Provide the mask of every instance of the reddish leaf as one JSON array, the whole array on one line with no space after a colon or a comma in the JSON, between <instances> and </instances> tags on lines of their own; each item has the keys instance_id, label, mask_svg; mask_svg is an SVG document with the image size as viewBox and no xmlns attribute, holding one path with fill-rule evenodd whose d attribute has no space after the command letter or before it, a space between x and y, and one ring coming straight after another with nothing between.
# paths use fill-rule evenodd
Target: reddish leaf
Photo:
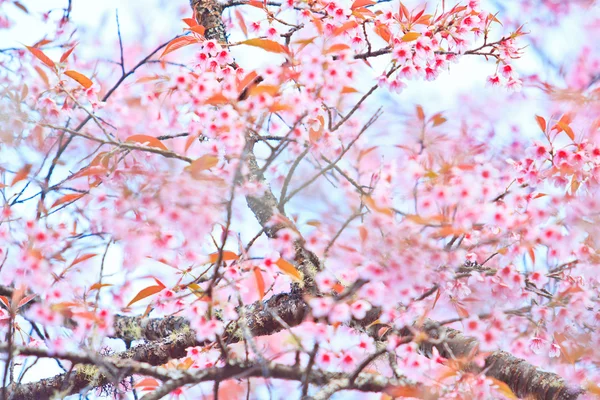
<instances>
[{"instance_id":1,"label":"reddish leaf","mask_svg":"<svg viewBox=\"0 0 600 400\"><path fill-rule=\"evenodd\" d=\"M77 200L85 196L85 194L79 193L71 193L73 194L68 194L63 196L55 201L51 206L51 209L58 206L63 204L72 202Z\"/></svg>"},{"instance_id":2,"label":"reddish leaf","mask_svg":"<svg viewBox=\"0 0 600 400\"><path fill-rule=\"evenodd\" d=\"M75 48L77 46L74 46L70 48L70 49L63 53L63 54L60 59L60 63L64 63L68 58Z\"/></svg>"},{"instance_id":3,"label":"reddish leaf","mask_svg":"<svg viewBox=\"0 0 600 400\"><path fill-rule=\"evenodd\" d=\"M34 47L26 46L27 49L37 58L50 68L55 69L55 65L53 61L43 53L43 51L39 49Z\"/></svg>"},{"instance_id":4,"label":"reddish leaf","mask_svg":"<svg viewBox=\"0 0 600 400\"><path fill-rule=\"evenodd\" d=\"M416 109L417 115L419 120L424 121L425 119L425 114L423 109L422 106L418 105L417 104Z\"/></svg>"},{"instance_id":5,"label":"reddish leaf","mask_svg":"<svg viewBox=\"0 0 600 400\"><path fill-rule=\"evenodd\" d=\"M83 254L85 255L78 256L71 264L71 266L73 266L77 264L85 261L97 256L97 254Z\"/></svg>"},{"instance_id":6,"label":"reddish leaf","mask_svg":"<svg viewBox=\"0 0 600 400\"><path fill-rule=\"evenodd\" d=\"M11 186L13 186L17 183L27 178L31 170L32 166L31 164L27 164L17 172L14 177L11 183Z\"/></svg>"},{"instance_id":7,"label":"reddish leaf","mask_svg":"<svg viewBox=\"0 0 600 400\"><path fill-rule=\"evenodd\" d=\"M254 86L249 89L249 96L258 95L264 93L266 93L272 96L275 96L279 91L279 86L273 85L256 85L258 86Z\"/></svg>"},{"instance_id":8,"label":"reddish leaf","mask_svg":"<svg viewBox=\"0 0 600 400\"><path fill-rule=\"evenodd\" d=\"M343 33L358 26L357 22L352 20L344 23L333 31L332 36L338 36Z\"/></svg>"},{"instance_id":9,"label":"reddish leaf","mask_svg":"<svg viewBox=\"0 0 600 400\"><path fill-rule=\"evenodd\" d=\"M378 35L387 42L390 42L391 36L391 32L389 28L385 25L380 23L376 23L375 30Z\"/></svg>"},{"instance_id":10,"label":"reddish leaf","mask_svg":"<svg viewBox=\"0 0 600 400\"><path fill-rule=\"evenodd\" d=\"M239 256L235 253L231 251L223 251L222 260L223 261L239 260ZM213 263L217 262L219 254L218 251L217 253L213 253L209 255L209 263Z\"/></svg>"},{"instance_id":11,"label":"reddish leaf","mask_svg":"<svg viewBox=\"0 0 600 400\"><path fill-rule=\"evenodd\" d=\"M276 264L279 268L281 270L286 274L291 277L294 281L298 282L302 282L303 278L301 272L296 269L293 265L281 257L276 263Z\"/></svg>"},{"instance_id":12,"label":"reddish leaf","mask_svg":"<svg viewBox=\"0 0 600 400\"><path fill-rule=\"evenodd\" d=\"M377 3L371 0L355 0L352 5L350 10L354 10L358 8L364 7L375 4Z\"/></svg>"},{"instance_id":13,"label":"reddish leaf","mask_svg":"<svg viewBox=\"0 0 600 400\"><path fill-rule=\"evenodd\" d=\"M234 11L236 17L240 26L240 28L246 37L248 37L248 32L246 24L242 14L237 7Z\"/></svg>"},{"instance_id":14,"label":"reddish leaf","mask_svg":"<svg viewBox=\"0 0 600 400\"><path fill-rule=\"evenodd\" d=\"M49 86L49 80L47 74L38 66L34 66L34 68L38 73L46 85L47 86Z\"/></svg>"},{"instance_id":15,"label":"reddish leaf","mask_svg":"<svg viewBox=\"0 0 600 400\"><path fill-rule=\"evenodd\" d=\"M433 127L435 127L447 122L447 119L440 113L438 113L433 116L429 120L433 122Z\"/></svg>"},{"instance_id":16,"label":"reddish leaf","mask_svg":"<svg viewBox=\"0 0 600 400\"><path fill-rule=\"evenodd\" d=\"M214 155L207 154L202 156L194 161L188 166L185 169L190 172L193 176L199 172L212 168L218 164L219 158Z\"/></svg>"},{"instance_id":17,"label":"reddish leaf","mask_svg":"<svg viewBox=\"0 0 600 400\"><path fill-rule=\"evenodd\" d=\"M159 387L159 383L156 379L152 378L145 378L135 383L134 387L143 390L154 390Z\"/></svg>"},{"instance_id":18,"label":"reddish leaf","mask_svg":"<svg viewBox=\"0 0 600 400\"><path fill-rule=\"evenodd\" d=\"M205 32L205 27L201 25L199 25L189 28L189 30L198 34L202 36L204 36Z\"/></svg>"},{"instance_id":19,"label":"reddish leaf","mask_svg":"<svg viewBox=\"0 0 600 400\"><path fill-rule=\"evenodd\" d=\"M19 1L15 1L13 4L24 12L28 14L29 14L29 12L27 8L20 2Z\"/></svg>"},{"instance_id":20,"label":"reddish leaf","mask_svg":"<svg viewBox=\"0 0 600 400\"><path fill-rule=\"evenodd\" d=\"M571 140L573 140L575 139L575 135L571 127L566 123L562 121L562 118L556 125L560 128L559 132L562 131L563 131L568 135Z\"/></svg>"},{"instance_id":21,"label":"reddish leaf","mask_svg":"<svg viewBox=\"0 0 600 400\"><path fill-rule=\"evenodd\" d=\"M73 79L83 86L83 87L87 89L91 87L94 83L88 78L84 75L76 71L72 70L68 70L63 73Z\"/></svg>"},{"instance_id":22,"label":"reddish leaf","mask_svg":"<svg viewBox=\"0 0 600 400\"><path fill-rule=\"evenodd\" d=\"M104 287L114 286L111 284L101 283L97 282L99 283L96 283L91 286L90 285L89 291L98 290Z\"/></svg>"},{"instance_id":23,"label":"reddish leaf","mask_svg":"<svg viewBox=\"0 0 600 400\"><path fill-rule=\"evenodd\" d=\"M265 294L265 283L261 272L259 268L255 267L253 270L256 281L257 287L259 294L259 300L262 300Z\"/></svg>"},{"instance_id":24,"label":"reddish leaf","mask_svg":"<svg viewBox=\"0 0 600 400\"><path fill-rule=\"evenodd\" d=\"M168 151L168 149L160 140L155 137L150 136L146 135L139 134L137 135L133 135L127 138L125 142L134 142L151 147L160 148L160 149Z\"/></svg>"},{"instance_id":25,"label":"reddish leaf","mask_svg":"<svg viewBox=\"0 0 600 400\"><path fill-rule=\"evenodd\" d=\"M38 296L35 294L31 294L21 299L18 304L17 308L21 308L22 307L34 299L34 298Z\"/></svg>"},{"instance_id":26,"label":"reddish leaf","mask_svg":"<svg viewBox=\"0 0 600 400\"><path fill-rule=\"evenodd\" d=\"M10 309L10 303L7 297L5 296L0 296L0 302L4 305L6 309Z\"/></svg>"},{"instance_id":27,"label":"reddish leaf","mask_svg":"<svg viewBox=\"0 0 600 400\"><path fill-rule=\"evenodd\" d=\"M333 45L325 51L326 54L335 53L350 49L350 46L346 45L348 44L343 44L339 43Z\"/></svg>"},{"instance_id":28,"label":"reddish leaf","mask_svg":"<svg viewBox=\"0 0 600 400\"><path fill-rule=\"evenodd\" d=\"M231 101L221 93L219 93L212 96L205 100L205 104L212 105L220 105L227 104Z\"/></svg>"},{"instance_id":29,"label":"reddish leaf","mask_svg":"<svg viewBox=\"0 0 600 400\"><path fill-rule=\"evenodd\" d=\"M161 291L166 287L162 284L147 287L143 289L128 303L127 307L129 307L133 304L143 299L160 292ZM160 283L159 281L155 279L158 283Z\"/></svg>"},{"instance_id":30,"label":"reddish leaf","mask_svg":"<svg viewBox=\"0 0 600 400\"><path fill-rule=\"evenodd\" d=\"M255 47L258 47L269 52L278 53L287 53L288 51L286 47L275 41L267 39L253 38L241 42L239 43Z\"/></svg>"},{"instance_id":31,"label":"reddish leaf","mask_svg":"<svg viewBox=\"0 0 600 400\"><path fill-rule=\"evenodd\" d=\"M250 73L246 75L243 79L238 82L237 87L238 91L241 92L251 83L258 77L258 75L255 70L250 72Z\"/></svg>"},{"instance_id":32,"label":"reddish leaf","mask_svg":"<svg viewBox=\"0 0 600 400\"><path fill-rule=\"evenodd\" d=\"M165 48L165 49L159 58L161 58L170 53L176 50L181 48L199 42L196 38L188 36L184 36L177 38L173 39Z\"/></svg>"},{"instance_id":33,"label":"reddish leaf","mask_svg":"<svg viewBox=\"0 0 600 400\"><path fill-rule=\"evenodd\" d=\"M403 17L408 20L410 17L410 13L407 7L402 4L400 1L399 14L401 18Z\"/></svg>"},{"instance_id":34,"label":"reddish leaf","mask_svg":"<svg viewBox=\"0 0 600 400\"><path fill-rule=\"evenodd\" d=\"M359 91L353 88L348 86L344 86L342 89L341 94L357 93Z\"/></svg>"},{"instance_id":35,"label":"reddish leaf","mask_svg":"<svg viewBox=\"0 0 600 400\"><path fill-rule=\"evenodd\" d=\"M193 28L191 27L198 26L196 19L192 18L185 18L181 20L189 26L187 27Z\"/></svg>"},{"instance_id":36,"label":"reddish leaf","mask_svg":"<svg viewBox=\"0 0 600 400\"><path fill-rule=\"evenodd\" d=\"M542 131L543 132L545 133L546 131L546 122L544 118L540 116L536 115L535 117L538 124L538 125Z\"/></svg>"}]
</instances>

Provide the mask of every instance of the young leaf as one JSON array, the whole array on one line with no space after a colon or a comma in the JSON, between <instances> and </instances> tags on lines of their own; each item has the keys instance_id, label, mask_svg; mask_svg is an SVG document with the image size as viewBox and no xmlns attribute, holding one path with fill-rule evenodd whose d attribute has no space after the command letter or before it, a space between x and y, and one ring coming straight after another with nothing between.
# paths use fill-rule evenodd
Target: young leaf
<instances>
[{"instance_id":1,"label":"young leaf","mask_svg":"<svg viewBox=\"0 0 600 400\"><path fill-rule=\"evenodd\" d=\"M421 36L421 33L415 32L408 32L403 36L401 40L404 42L408 42L413 41L417 39Z\"/></svg>"},{"instance_id":2,"label":"young leaf","mask_svg":"<svg viewBox=\"0 0 600 400\"><path fill-rule=\"evenodd\" d=\"M219 158L214 155L207 154L202 156L194 161L188 166L185 169L191 172L192 176L193 175L198 172L200 172L212 168L218 164Z\"/></svg>"},{"instance_id":3,"label":"young leaf","mask_svg":"<svg viewBox=\"0 0 600 400\"><path fill-rule=\"evenodd\" d=\"M168 149L160 140L155 137L150 136L146 135L139 134L137 135L133 135L127 138L125 142L134 142L151 147L155 147L164 150L168 151Z\"/></svg>"},{"instance_id":4,"label":"young leaf","mask_svg":"<svg viewBox=\"0 0 600 400\"><path fill-rule=\"evenodd\" d=\"M375 4L377 3L371 0L355 0L352 5L350 10L354 10L358 8L364 7Z\"/></svg>"},{"instance_id":5,"label":"young leaf","mask_svg":"<svg viewBox=\"0 0 600 400\"><path fill-rule=\"evenodd\" d=\"M68 70L63 73L73 79L83 86L83 87L87 89L91 87L94 83L88 78L84 75L76 71L72 70Z\"/></svg>"},{"instance_id":6,"label":"young leaf","mask_svg":"<svg viewBox=\"0 0 600 400\"><path fill-rule=\"evenodd\" d=\"M55 201L51 206L51 209L60 205L68 203L75 201L84 196L85 196L85 194L79 193L71 193L73 194L68 194L63 196Z\"/></svg>"},{"instance_id":7,"label":"young leaf","mask_svg":"<svg viewBox=\"0 0 600 400\"><path fill-rule=\"evenodd\" d=\"M231 251L223 251L222 261L230 261L239 259L239 256L235 253ZM213 253L209 255L209 262L211 263L215 263L218 259L219 252L216 253Z\"/></svg>"},{"instance_id":8,"label":"young leaf","mask_svg":"<svg viewBox=\"0 0 600 400\"><path fill-rule=\"evenodd\" d=\"M45 55L43 51L39 49L34 47L26 46L27 49L37 58L50 68L55 69L55 65L53 61L48 57Z\"/></svg>"},{"instance_id":9,"label":"young leaf","mask_svg":"<svg viewBox=\"0 0 600 400\"><path fill-rule=\"evenodd\" d=\"M286 53L288 52L287 48L279 43L269 39L253 38L241 42L239 43L247 45L261 48L269 52L278 53Z\"/></svg>"},{"instance_id":10,"label":"young leaf","mask_svg":"<svg viewBox=\"0 0 600 400\"><path fill-rule=\"evenodd\" d=\"M257 287L259 294L259 300L262 300L265 294L265 283L261 272L259 268L255 267L253 270L254 275L256 280Z\"/></svg>"},{"instance_id":11,"label":"young leaf","mask_svg":"<svg viewBox=\"0 0 600 400\"><path fill-rule=\"evenodd\" d=\"M157 280L155 279L159 284L151 286L149 286L143 289L128 303L127 307L129 307L133 304L145 298L160 292L161 291L165 288L165 286Z\"/></svg>"},{"instance_id":12,"label":"young leaf","mask_svg":"<svg viewBox=\"0 0 600 400\"><path fill-rule=\"evenodd\" d=\"M295 281L298 282L302 282L303 278L302 273L296 269L293 265L281 257L276 263L280 270L289 276Z\"/></svg>"},{"instance_id":13,"label":"young leaf","mask_svg":"<svg viewBox=\"0 0 600 400\"><path fill-rule=\"evenodd\" d=\"M188 36L183 36L173 39L165 48L165 49L159 58L162 58L168 54L176 50L181 48L199 42L196 38Z\"/></svg>"},{"instance_id":14,"label":"young leaf","mask_svg":"<svg viewBox=\"0 0 600 400\"><path fill-rule=\"evenodd\" d=\"M17 183L27 178L31 170L32 166L31 164L27 164L17 172L14 177L11 183L11 186L13 186Z\"/></svg>"},{"instance_id":15,"label":"young leaf","mask_svg":"<svg viewBox=\"0 0 600 400\"><path fill-rule=\"evenodd\" d=\"M542 131L543 132L545 133L546 131L546 122L544 118L540 116L536 115L535 117L538 124L538 125Z\"/></svg>"},{"instance_id":16,"label":"young leaf","mask_svg":"<svg viewBox=\"0 0 600 400\"><path fill-rule=\"evenodd\" d=\"M73 266L77 264L85 261L95 257L98 255L96 254L83 254L85 255L78 256L71 264L71 266Z\"/></svg>"},{"instance_id":17,"label":"young leaf","mask_svg":"<svg viewBox=\"0 0 600 400\"><path fill-rule=\"evenodd\" d=\"M64 63L68 58L75 48L77 46L75 45L65 52L63 54L60 59L60 63Z\"/></svg>"}]
</instances>

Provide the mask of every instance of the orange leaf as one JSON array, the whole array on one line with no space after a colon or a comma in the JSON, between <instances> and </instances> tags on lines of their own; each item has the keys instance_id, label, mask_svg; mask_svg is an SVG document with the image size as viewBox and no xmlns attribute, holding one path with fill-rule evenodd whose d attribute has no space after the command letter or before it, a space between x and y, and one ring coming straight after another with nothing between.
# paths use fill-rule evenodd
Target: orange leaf
<instances>
[{"instance_id":1,"label":"orange leaf","mask_svg":"<svg viewBox=\"0 0 600 400\"><path fill-rule=\"evenodd\" d=\"M400 2L400 8L399 13L402 20L402 16L403 16L407 19L411 18L410 17L410 13L408 9L405 5Z\"/></svg>"},{"instance_id":2,"label":"orange leaf","mask_svg":"<svg viewBox=\"0 0 600 400\"><path fill-rule=\"evenodd\" d=\"M345 32L358 26L358 23L355 21L348 21L343 24L337 28L333 31L332 36L337 36Z\"/></svg>"},{"instance_id":3,"label":"orange leaf","mask_svg":"<svg viewBox=\"0 0 600 400\"><path fill-rule=\"evenodd\" d=\"M74 46L65 52L63 54L60 59L60 63L61 63L65 62L70 55L72 53L76 46Z\"/></svg>"},{"instance_id":4,"label":"orange leaf","mask_svg":"<svg viewBox=\"0 0 600 400\"><path fill-rule=\"evenodd\" d=\"M344 86L342 89L341 94L357 93L359 91L353 88L348 86Z\"/></svg>"},{"instance_id":5,"label":"orange leaf","mask_svg":"<svg viewBox=\"0 0 600 400\"><path fill-rule=\"evenodd\" d=\"M197 38L192 37L188 36L183 36L173 39L165 48L165 49L159 58L163 57L171 52L181 48L198 42Z\"/></svg>"},{"instance_id":6,"label":"orange leaf","mask_svg":"<svg viewBox=\"0 0 600 400\"><path fill-rule=\"evenodd\" d=\"M222 261L227 261L238 260L239 256L235 253L231 251L223 251L222 254ZM219 253L217 252L218 253L213 253L209 255L209 262L212 263L216 263L218 259Z\"/></svg>"},{"instance_id":7,"label":"orange leaf","mask_svg":"<svg viewBox=\"0 0 600 400\"><path fill-rule=\"evenodd\" d=\"M348 44L344 44L338 43L340 44L335 44L333 45L324 52L327 54L334 53L343 51L344 50L350 49L350 46L346 45Z\"/></svg>"},{"instance_id":8,"label":"orange leaf","mask_svg":"<svg viewBox=\"0 0 600 400\"><path fill-rule=\"evenodd\" d=\"M10 302L6 296L0 296L0 302L6 307L4 308L10 309Z\"/></svg>"},{"instance_id":9,"label":"orange leaf","mask_svg":"<svg viewBox=\"0 0 600 400\"><path fill-rule=\"evenodd\" d=\"M424 121L425 119L425 114L423 109L422 106L418 105L417 104L416 109L417 115L419 119L419 120Z\"/></svg>"},{"instance_id":10,"label":"orange leaf","mask_svg":"<svg viewBox=\"0 0 600 400\"><path fill-rule=\"evenodd\" d=\"M236 17L240 26L240 28L246 37L248 37L248 32L246 24L242 14L241 13L237 7L234 11Z\"/></svg>"},{"instance_id":11,"label":"orange leaf","mask_svg":"<svg viewBox=\"0 0 600 400\"><path fill-rule=\"evenodd\" d=\"M192 18L185 18L181 20L187 24L189 28L196 26L198 26L196 19Z\"/></svg>"},{"instance_id":12,"label":"orange leaf","mask_svg":"<svg viewBox=\"0 0 600 400\"><path fill-rule=\"evenodd\" d=\"M403 36L401 40L405 42L408 42L413 41L420 37L421 35L421 33L415 32L408 32Z\"/></svg>"},{"instance_id":13,"label":"orange leaf","mask_svg":"<svg viewBox=\"0 0 600 400\"><path fill-rule=\"evenodd\" d=\"M255 95L266 93L272 96L274 96L278 93L279 89L279 86L275 85L256 85L258 86L254 86L249 89L249 94L250 96Z\"/></svg>"},{"instance_id":14,"label":"orange leaf","mask_svg":"<svg viewBox=\"0 0 600 400\"><path fill-rule=\"evenodd\" d=\"M505 397L509 399L518 399L518 398L510 388L507 384L495 378L491 377L487 377L487 379L491 379L493 381L494 385L498 387L498 391Z\"/></svg>"},{"instance_id":15,"label":"orange leaf","mask_svg":"<svg viewBox=\"0 0 600 400\"><path fill-rule=\"evenodd\" d=\"M31 294L21 299L18 304L17 308L21 308L22 307L34 299L34 298L38 296L35 294Z\"/></svg>"},{"instance_id":16,"label":"orange leaf","mask_svg":"<svg viewBox=\"0 0 600 400\"><path fill-rule=\"evenodd\" d=\"M384 41L389 42L391 38L391 32L389 28L385 25L381 23L376 23L375 30L378 35L384 39Z\"/></svg>"},{"instance_id":17,"label":"orange leaf","mask_svg":"<svg viewBox=\"0 0 600 400\"><path fill-rule=\"evenodd\" d=\"M27 178L31 170L32 166L31 164L27 164L17 172L14 177L12 181L11 186L13 186L17 183Z\"/></svg>"},{"instance_id":18,"label":"orange leaf","mask_svg":"<svg viewBox=\"0 0 600 400\"><path fill-rule=\"evenodd\" d=\"M71 264L71 266L73 266L77 264L85 261L97 256L97 254L83 254L85 255L78 256Z\"/></svg>"},{"instance_id":19,"label":"orange leaf","mask_svg":"<svg viewBox=\"0 0 600 400\"><path fill-rule=\"evenodd\" d=\"M166 287L162 284L162 283L159 285L155 285L147 287L143 289L128 303L127 308L136 302L137 302L145 298L160 292L161 291ZM158 280L157 283L161 283Z\"/></svg>"},{"instance_id":20,"label":"orange leaf","mask_svg":"<svg viewBox=\"0 0 600 400\"><path fill-rule=\"evenodd\" d=\"M345 287L339 282L337 282L332 288L337 294L341 294L344 291Z\"/></svg>"},{"instance_id":21,"label":"orange leaf","mask_svg":"<svg viewBox=\"0 0 600 400\"><path fill-rule=\"evenodd\" d=\"M558 122L557 125L560 129L559 131L560 133L560 130L564 130L564 132L568 135L571 140L573 140L575 139L575 135L571 127L566 123L561 120L561 121Z\"/></svg>"},{"instance_id":22,"label":"orange leaf","mask_svg":"<svg viewBox=\"0 0 600 400\"><path fill-rule=\"evenodd\" d=\"M160 148L160 149L169 151L168 149L160 140L155 137L150 136L146 135L139 134L137 135L133 135L127 138L125 142L135 142L152 147Z\"/></svg>"},{"instance_id":23,"label":"orange leaf","mask_svg":"<svg viewBox=\"0 0 600 400\"><path fill-rule=\"evenodd\" d=\"M262 300L265 294L265 283L261 272L259 268L255 267L253 270L255 276L257 287L259 294L259 300Z\"/></svg>"},{"instance_id":24,"label":"orange leaf","mask_svg":"<svg viewBox=\"0 0 600 400\"><path fill-rule=\"evenodd\" d=\"M212 168L218 164L219 159L216 155L205 154L191 163L191 164L185 168L193 175L196 173Z\"/></svg>"},{"instance_id":25,"label":"orange leaf","mask_svg":"<svg viewBox=\"0 0 600 400\"><path fill-rule=\"evenodd\" d=\"M220 93L219 93L212 96L205 100L205 104L212 105L218 105L227 104L230 102L229 99L222 94Z\"/></svg>"},{"instance_id":26,"label":"orange leaf","mask_svg":"<svg viewBox=\"0 0 600 400\"><path fill-rule=\"evenodd\" d=\"M536 259L535 255L535 251L533 247L529 247L528 252L529 255L531 259L533 264L535 264Z\"/></svg>"},{"instance_id":27,"label":"orange leaf","mask_svg":"<svg viewBox=\"0 0 600 400\"><path fill-rule=\"evenodd\" d=\"M542 131L542 132L546 132L546 122L544 118L540 116L536 115L535 117L538 124L538 125Z\"/></svg>"},{"instance_id":28,"label":"orange leaf","mask_svg":"<svg viewBox=\"0 0 600 400\"><path fill-rule=\"evenodd\" d=\"M96 290L98 290L102 288L102 287L106 287L113 286L112 284L100 283L96 283L91 286L90 285L89 291Z\"/></svg>"},{"instance_id":29,"label":"orange leaf","mask_svg":"<svg viewBox=\"0 0 600 400\"><path fill-rule=\"evenodd\" d=\"M365 196L364 199L364 203L370 208L378 212L385 214L389 216L393 216L394 215L394 211L390 208L383 207L379 207L375 202L370 196Z\"/></svg>"},{"instance_id":30,"label":"orange leaf","mask_svg":"<svg viewBox=\"0 0 600 400\"><path fill-rule=\"evenodd\" d=\"M250 73L246 75L243 79L238 82L237 87L238 91L240 92L244 89L258 77L258 75L256 71L251 71Z\"/></svg>"},{"instance_id":31,"label":"orange leaf","mask_svg":"<svg viewBox=\"0 0 600 400\"><path fill-rule=\"evenodd\" d=\"M351 11L352 10L359 8L364 7L371 5L376 4L374 1L370 0L355 0L352 5L351 7Z\"/></svg>"},{"instance_id":32,"label":"orange leaf","mask_svg":"<svg viewBox=\"0 0 600 400\"><path fill-rule=\"evenodd\" d=\"M279 43L273 40L257 38L252 38L239 43L247 45L261 48L269 52L280 53L287 53L288 51L286 47Z\"/></svg>"},{"instance_id":33,"label":"orange leaf","mask_svg":"<svg viewBox=\"0 0 600 400\"><path fill-rule=\"evenodd\" d=\"M159 385L159 383L156 379L152 378L145 378L135 383L134 387L139 388L143 390L152 390L156 389Z\"/></svg>"},{"instance_id":34,"label":"orange leaf","mask_svg":"<svg viewBox=\"0 0 600 400\"><path fill-rule=\"evenodd\" d=\"M87 89L91 87L94 83L88 78L84 75L76 71L72 70L68 70L63 73L73 79L83 86L83 87Z\"/></svg>"},{"instance_id":35,"label":"orange leaf","mask_svg":"<svg viewBox=\"0 0 600 400\"><path fill-rule=\"evenodd\" d=\"M26 46L27 49L37 58L50 68L55 69L55 65L53 61L43 53L43 51L39 49L34 47Z\"/></svg>"},{"instance_id":36,"label":"orange leaf","mask_svg":"<svg viewBox=\"0 0 600 400\"><path fill-rule=\"evenodd\" d=\"M60 205L71 202L75 201L84 196L86 194L78 193L74 193L72 194L68 194L63 196L55 201L50 208L53 208Z\"/></svg>"},{"instance_id":37,"label":"orange leaf","mask_svg":"<svg viewBox=\"0 0 600 400\"><path fill-rule=\"evenodd\" d=\"M302 282L303 278L301 272L296 269L293 265L281 257L276 263L277 266L286 274L291 277L294 281L298 282Z\"/></svg>"},{"instance_id":38,"label":"orange leaf","mask_svg":"<svg viewBox=\"0 0 600 400\"><path fill-rule=\"evenodd\" d=\"M204 36L205 32L205 27L201 25L197 25L190 28L189 29L189 30L198 34L202 36Z\"/></svg>"},{"instance_id":39,"label":"orange leaf","mask_svg":"<svg viewBox=\"0 0 600 400\"><path fill-rule=\"evenodd\" d=\"M432 116L430 120L433 121L433 127L435 127L447 122L447 119L440 113L438 113L433 116Z\"/></svg>"},{"instance_id":40,"label":"orange leaf","mask_svg":"<svg viewBox=\"0 0 600 400\"><path fill-rule=\"evenodd\" d=\"M46 85L47 86L49 86L49 80L47 74L38 66L34 66L34 68L38 73Z\"/></svg>"}]
</instances>

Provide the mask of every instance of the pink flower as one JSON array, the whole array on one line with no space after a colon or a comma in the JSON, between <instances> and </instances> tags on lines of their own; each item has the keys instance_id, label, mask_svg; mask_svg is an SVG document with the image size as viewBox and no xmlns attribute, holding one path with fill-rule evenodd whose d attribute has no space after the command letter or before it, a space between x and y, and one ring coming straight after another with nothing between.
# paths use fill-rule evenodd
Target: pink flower
<instances>
[{"instance_id":1,"label":"pink flower","mask_svg":"<svg viewBox=\"0 0 600 400\"><path fill-rule=\"evenodd\" d=\"M496 74L493 75L487 78L487 81L488 85L495 87L503 85L502 84L502 83L499 76Z\"/></svg>"},{"instance_id":2,"label":"pink flower","mask_svg":"<svg viewBox=\"0 0 600 400\"><path fill-rule=\"evenodd\" d=\"M535 354L540 354L547 343L546 340L540 337L533 337L530 341L529 347L531 351Z\"/></svg>"},{"instance_id":3,"label":"pink flower","mask_svg":"<svg viewBox=\"0 0 600 400\"><path fill-rule=\"evenodd\" d=\"M310 299L308 303L312 310L312 314L315 318L319 318L324 317L328 315L333 305L333 299L329 297L322 297Z\"/></svg>"},{"instance_id":4,"label":"pink flower","mask_svg":"<svg viewBox=\"0 0 600 400\"><path fill-rule=\"evenodd\" d=\"M561 352L561 347L557 344L554 342L552 342L551 346L550 344L550 349L548 354L550 358L556 358L560 356Z\"/></svg>"},{"instance_id":5,"label":"pink flower","mask_svg":"<svg viewBox=\"0 0 600 400\"><path fill-rule=\"evenodd\" d=\"M351 311L354 318L359 320L364 318L365 317L367 312L372 308L371 304L364 300L359 300L352 303L351 307Z\"/></svg>"},{"instance_id":6,"label":"pink flower","mask_svg":"<svg viewBox=\"0 0 600 400\"><path fill-rule=\"evenodd\" d=\"M335 305L329 314L329 321L333 323L337 322L342 323L350 321L352 315L350 310L350 306L344 302L339 304Z\"/></svg>"}]
</instances>

